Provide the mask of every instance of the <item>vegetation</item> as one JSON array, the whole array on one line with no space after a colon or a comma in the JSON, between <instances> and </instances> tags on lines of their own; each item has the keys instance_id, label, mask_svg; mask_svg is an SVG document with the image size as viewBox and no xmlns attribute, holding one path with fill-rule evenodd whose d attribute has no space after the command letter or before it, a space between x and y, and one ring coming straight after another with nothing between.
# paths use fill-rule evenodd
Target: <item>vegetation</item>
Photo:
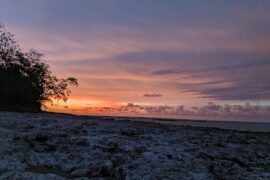
<instances>
[{"instance_id":1,"label":"vegetation","mask_svg":"<svg viewBox=\"0 0 270 180\"><path fill-rule=\"evenodd\" d=\"M4 26L0 24L0 110L23 111L40 111L45 102L54 99L62 100L66 101L70 93L69 85L78 85L77 79L74 78L60 79L53 75L46 63L42 62L42 57L43 55L31 49L30 52L23 52L12 34L7 31Z\"/></svg>"}]
</instances>

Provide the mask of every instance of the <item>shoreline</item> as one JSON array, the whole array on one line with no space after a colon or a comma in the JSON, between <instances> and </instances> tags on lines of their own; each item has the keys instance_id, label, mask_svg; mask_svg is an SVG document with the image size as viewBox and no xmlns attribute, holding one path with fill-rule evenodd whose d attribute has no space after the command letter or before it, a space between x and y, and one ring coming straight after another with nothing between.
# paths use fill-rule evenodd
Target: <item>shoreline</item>
<instances>
[{"instance_id":1,"label":"shoreline","mask_svg":"<svg viewBox=\"0 0 270 180\"><path fill-rule=\"evenodd\" d=\"M80 118L93 119L113 120L120 121L124 121L126 120L134 122L149 122L161 124L166 125L188 126L192 127L205 128L217 128L223 130L232 130L246 132L259 132L270 133L270 122L260 122L238 121L229 121L215 120L217 121L211 120L184 119L166 118L139 117L119 116L109 116L87 115L80 115L67 113L49 112L43 111L45 112L30 113L32 112L10 112L0 111L0 113L8 113L39 114L53 115L68 116L72 116Z\"/></svg>"}]
</instances>

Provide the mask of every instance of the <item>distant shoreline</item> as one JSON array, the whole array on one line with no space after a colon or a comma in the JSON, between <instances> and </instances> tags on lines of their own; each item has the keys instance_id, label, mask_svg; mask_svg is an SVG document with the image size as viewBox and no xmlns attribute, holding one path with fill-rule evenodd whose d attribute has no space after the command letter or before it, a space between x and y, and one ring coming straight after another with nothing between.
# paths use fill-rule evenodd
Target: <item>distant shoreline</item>
<instances>
[{"instance_id":1,"label":"distant shoreline","mask_svg":"<svg viewBox=\"0 0 270 180\"><path fill-rule=\"evenodd\" d=\"M72 116L81 118L92 119L112 120L121 121L127 121L144 122L159 123L157 124L169 125L186 126L202 128L217 128L223 130L230 130L250 132L262 132L269 133L270 131L270 123L266 122L256 122L234 121L225 121L215 120L217 121L211 120L203 120L181 119L159 118L143 117L139 117L117 116L109 116L87 115L80 115L65 113L51 112L47 112L45 111L40 114L62 115L60 116ZM17 113L22 113L20 112L14 112Z\"/></svg>"},{"instance_id":2,"label":"distant shoreline","mask_svg":"<svg viewBox=\"0 0 270 180\"><path fill-rule=\"evenodd\" d=\"M258 120L258 121L248 119L246 120L242 117L233 117L227 116L229 117L223 116L225 117L221 119L217 119L222 117L214 116L213 117L212 115L213 119L209 119L201 117L192 117L190 114L190 117L191 118L171 117L158 117L158 115L149 116L145 116L141 115L136 116L130 115L132 116L126 115L115 115L89 114L79 114L64 112L42 111L44 112L41 113L47 113L64 114L76 116L87 117L92 117L111 118L117 118L122 119L120 118L139 119L147 119L163 121L186 121L191 122L189 121L196 122L223 122L250 123L258 123L269 124L270 122L270 117L266 117L265 119L269 119L269 122L267 121ZM230 119L232 118L235 118L235 120ZM228 118L228 120L222 120L225 119ZM185 115L185 116L189 116L189 115ZM245 118L249 118L248 116ZM243 118L242 119L242 120L239 119Z\"/></svg>"},{"instance_id":3,"label":"distant shoreline","mask_svg":"<svg viewBox=\"0 0 270 180\"><path fill-rule=\"evenodd\" d=\"M172 125L185 126L200 127L207 128L205 127L212 128L217 128L227 130L245 131L258 132L270 132L270 122L266 122L240 121L234 121L230 120L226 121L222 120L208 120L204 119L200 120L196 119L185 119L169 118L145 117L123 116L119 116L87 115L80 115L65 113L59 113L59 114L76 116L90 118L99 118L111 120L127 120L131 121L150 122L164 124ZM45 112L48 113L56 113L54 112Z\"/></svg>"}]
</instances>

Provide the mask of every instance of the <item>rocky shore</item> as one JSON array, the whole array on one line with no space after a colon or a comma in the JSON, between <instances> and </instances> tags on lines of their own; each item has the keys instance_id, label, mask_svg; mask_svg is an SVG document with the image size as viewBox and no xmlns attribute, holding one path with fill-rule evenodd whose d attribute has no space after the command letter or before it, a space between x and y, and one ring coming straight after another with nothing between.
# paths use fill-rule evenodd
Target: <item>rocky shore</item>
<instances>
[{"instance_id":1,"label":"rocky shore","mask_svg":"<svg viewBox=\"0 0 270 180\"><path fill-rule=\"evenodd\" d=\"M203 128L183 126L177 126L146 122L132 122L127 119L118 121L112 118L85 117L59 114L41 114L19 113L0 112L0 179L81 179L198 179L270 179L270 133L266 133L225 130L214 128Z\"/></svg>"}]
</instances>

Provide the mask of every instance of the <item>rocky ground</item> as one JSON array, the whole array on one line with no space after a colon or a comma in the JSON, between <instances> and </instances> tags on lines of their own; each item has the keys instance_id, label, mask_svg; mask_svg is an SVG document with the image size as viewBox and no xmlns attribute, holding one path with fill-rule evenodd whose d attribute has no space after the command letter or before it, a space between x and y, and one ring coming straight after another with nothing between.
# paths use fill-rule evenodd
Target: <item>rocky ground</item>
<instances>
[{"instance_id":1,"label":"rocky ground","mask_svg":"<svg viewBox=\"0 0 270 180\"><path fill-rule=\"evenodd\" d=\"M107 118L91 118L57 114L32 114L6 113L0 112L0 179L93 179L270 179L270 133L257 133L234 131L209 128L200 128L181 126L163 125L155 123L121 121Z\"/></svg>"}]
</instances>

